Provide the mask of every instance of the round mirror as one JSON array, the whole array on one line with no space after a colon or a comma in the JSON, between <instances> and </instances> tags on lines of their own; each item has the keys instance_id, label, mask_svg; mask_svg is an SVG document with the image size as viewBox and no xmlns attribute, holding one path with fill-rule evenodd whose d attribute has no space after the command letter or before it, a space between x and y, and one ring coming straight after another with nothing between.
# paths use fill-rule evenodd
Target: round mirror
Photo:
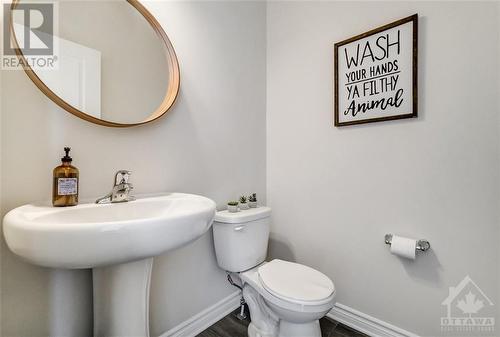
<instances>
[{"instance_id":1,"label":"round mirror","mask_svg":"<svg viewBox=\"0 0 500 337\"><path fill-rule=\"evenodd\" d=\"M177 96L180 82L179 67L173 46L159 23L138 0L61 0L51 1L52 7L32 9L33 1L16 0L11 5L11 22L12 42L21 64L29 77L41 91L62 108L75 115L88 121L106 126L121 127L140 125L153 121L165 114L173 104ZM44 46L51 44L52 50L49 56L34 52L36 42ZM27 36L31 36L31 42L25 43ZM37 61L32 60L33 55L38 57Z\"/></svg>"}]
</instances>

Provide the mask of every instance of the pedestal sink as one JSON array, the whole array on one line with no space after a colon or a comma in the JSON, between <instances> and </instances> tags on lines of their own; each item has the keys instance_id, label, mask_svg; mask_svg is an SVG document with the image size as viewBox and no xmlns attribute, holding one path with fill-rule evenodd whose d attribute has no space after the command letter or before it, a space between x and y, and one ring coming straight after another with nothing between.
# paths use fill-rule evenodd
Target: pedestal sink
<instances>
[{"instance_id":1,"label":"pedestal sink","mask_svg":"<svg viewBox=\"0 0 500 337\"><path fill-rule=\"evenodd\" d=\"M84 203L77 206L64 208L55 208L48 204L31 204L22 206L11 211L4 217L3 224L4 235L8 246L15 254L34 264L46 267L72 269L92 268L94 292L94 336L149 336L149 289L151 276L153 257L185 245L202 236L211 226L215 213L215 203L208 198L190 194L172 193L153 196L138 197L137 200L125 203L105 204Z\"/></svg>"}]
</instances>

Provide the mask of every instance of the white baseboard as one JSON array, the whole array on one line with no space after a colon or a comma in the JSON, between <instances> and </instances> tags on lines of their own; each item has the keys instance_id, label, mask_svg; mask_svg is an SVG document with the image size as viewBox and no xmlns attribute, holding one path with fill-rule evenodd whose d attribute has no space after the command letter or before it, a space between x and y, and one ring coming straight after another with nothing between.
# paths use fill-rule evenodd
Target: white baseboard
<instances>
[{"instance_id":1,"label":"white baseboard","mask_svg":"<svg viewBox=\"0 0 500 337\"><path fill-rule=\"evenodd\" d=\"M187 320L175 327L162 334L160 337L193 337L200 333L227 315L239 307L241 295L241 291L237 291Z\"/></svg>"},{"instance_id":2,"label":"white baseboard","mask_svg":"<svg viewBox=\"0 0 500 337\"><path fill-rule=\"evenodd\" d=\"M376 337L420 337L415 334L368 315L358 311L340 303L336 303L333 309L326 315L330 318L352 328L369 336ZM241 292L237 291L175 327L162 334L160 337L194 337L239 307L240 303Z\"/></svg>"},{"instance_id":3,"label":"white baseboard","mask_svg":"<svg viewBox=\"0 0 500 337\"><path fill-rule=\"evenodd\" d=\"M330 318L363 333L373 337L417 337L419 336L383 321L358 311L340 303L336 303L335 307L326 316Z\"/></svg>"}]
</instances>

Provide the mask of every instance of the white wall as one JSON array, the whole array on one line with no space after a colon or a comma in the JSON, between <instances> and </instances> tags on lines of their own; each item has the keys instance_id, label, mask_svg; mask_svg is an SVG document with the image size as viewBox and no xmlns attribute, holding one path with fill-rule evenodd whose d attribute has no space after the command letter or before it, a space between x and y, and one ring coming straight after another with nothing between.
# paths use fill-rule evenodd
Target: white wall
<instances>
[{"instance_id":1,"label":"white wall","mask_svg":"<svg viewBox=\"0 0 500 337\"><path fill-rule=\"evenodd\" d=\"M109 192L115 170L125 168L133 171L132 177L136 193L175 191L198 193L214 199L220 207L229 199L254 190L263 197L265 190L265 4L256 2L154 2L146 4L163 25L177 52L181 69L181 91L177 102L167 116L150 125L131 129L114 129L97 126L79 119L58 108L37 89L22 71L2 72L1 113L1 174L2 194L1 215L15 207L38 199L49 199L51 195L51 169L59 163L63 146L71 146L74 163L80 170L81 197L96 197ZM1 251L2 269L2 336L41 336L54 335L56 326L60 333L77 337L75 332L91 319L84 312L67 311L72 301L89 306L85 296L90 296L90 272L84 271L76 277L81 282L80 297L69 295L59 300L50 292L69 277L66 273L52 271L27 264L11 254L5 245ZM151 300L151 330L153 335L158 335L225 297L233 291L216 265L210 232L193 244L156 259L153 274ZM90 335L88 330L81 335Z\"/></svg>"},{"instance_id":2,"label":"white wall","mask_svg":"<svg viewBox=\"0 0 500 337\"><path fill-rule=\"evenodd\" d=\"M454 2L269 2L267 9L267 177L268 203L273 209L271 256L291 258L319 269L332 278L337 288L339 302L405 329L426 336L440 335L440 317L446 313L440 303L448 296L448 287L455 285L468 274L495 303L499 304L499 183L500 179L499 68L499 3ZM419 119L341 128L333 127L333 43L414 13L420 14L419 63ZM412 262L406 262L390 254L382 239L387 232L431 240L432 250Z\"/></svg>"}]
</instances>

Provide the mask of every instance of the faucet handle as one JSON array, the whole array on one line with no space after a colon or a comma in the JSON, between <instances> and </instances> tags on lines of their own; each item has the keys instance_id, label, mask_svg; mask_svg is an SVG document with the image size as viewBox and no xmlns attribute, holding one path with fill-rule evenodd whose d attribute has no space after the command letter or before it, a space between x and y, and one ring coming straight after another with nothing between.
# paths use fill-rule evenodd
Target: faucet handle
<instances>
[{"instance_id":1,"label":"faucet handle","mask_svg":"<svg viewBox=\"0 0 500 337\"><path fill-rule=\"evenodd\" d=\"M119 184L126 183L128 183L128 181L132 172L127 170L120 170L116 172L115 177L115 186Z\"/></svg>"}]
</instances>

